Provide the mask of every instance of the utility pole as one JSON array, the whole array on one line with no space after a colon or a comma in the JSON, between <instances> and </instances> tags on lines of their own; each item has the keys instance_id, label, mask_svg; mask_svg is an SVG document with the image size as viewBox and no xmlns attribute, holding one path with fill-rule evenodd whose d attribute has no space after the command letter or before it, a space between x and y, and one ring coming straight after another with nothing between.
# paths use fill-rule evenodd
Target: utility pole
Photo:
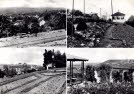
<instances>
[{"instance_id":1,"label":"utility pole","mask_svg":"<svg viewBox=\"0 0 134 94\"><path fill-rule=\"evenodd\" d=\"M100 18L102 18L101 11L101 7L100 10Z\"/></svg>"},{"instance_id":2,"label":"utility pole","mask_svg":"<svg viewBox=\"0 0 134 94\"><path fill-rule=\"evenodd\" d=\"M84 20L85 18L85 0L84 1Z\"/></svg>"},{"instance_id":3,"label":"utility pole","mask_svg":"<svg viewBox=\"0 0 134 94\"><path fill-rule=\"evenodd\" d=\"M107 11L106 13L106 20L108 20Z\"/></svg>"},{"instance_id":4,"label":"utility pole","mask_svg":"<svg viewBox=\"0 0 134 94\"><path fill-rule=\"evenodd\" d=\"M113 4L112 0L111 1L111 10L113 16ZM112 20L113 22L113 18L112 16Z\"/></svg>"},{"instance_id":5,"label":"utility pole","mask_svg":"<svg viewBox=\"0 0 134 94\"><path fill-rule=\"evenodd\" d=\"M74 27L73 29L74 25L74 0L73 0L72 9L72 31L71 36L72 36L74 32Z\"/></svg>"}]
</instances>

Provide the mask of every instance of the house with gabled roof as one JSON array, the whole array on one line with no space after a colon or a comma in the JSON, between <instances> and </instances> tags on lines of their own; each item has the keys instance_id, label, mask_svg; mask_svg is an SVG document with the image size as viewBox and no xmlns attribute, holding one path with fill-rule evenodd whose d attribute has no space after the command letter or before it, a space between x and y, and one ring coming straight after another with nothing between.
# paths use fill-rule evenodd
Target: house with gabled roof
<instances>
[{"instance_id":1,"label":"house with gabled roof","mask_svg":"<svg viewBox=\"0 0 134 94\"><path fill-rule=\"evenodd\" d=\"M131 75L133 79L132 80L134 83L134 60L132 59L126 59L122 60L108 60L102 63L103 64L105 64L111 66L112 69L110 75L110 82L113 82L113 72L115 71L121 74L122 76L122 81L124 81L126 74L128 74L130 70L132 71Z\"/></svg>"}]
</instances>

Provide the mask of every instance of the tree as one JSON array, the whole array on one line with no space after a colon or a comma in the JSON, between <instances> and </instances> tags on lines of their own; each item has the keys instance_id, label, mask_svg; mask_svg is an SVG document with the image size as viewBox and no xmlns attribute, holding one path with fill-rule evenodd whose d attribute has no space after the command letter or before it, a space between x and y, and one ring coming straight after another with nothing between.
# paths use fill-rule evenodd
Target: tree
<instances>
[{"instance_id":1,"label":"tree","mask_svg":"<svg viewBox=\"0 0 134 94\"><path fill-rule=\"evenodd\" d=\"M45 48L45 53L43 54L44 58L44 61L43 66L46 68L47 65L51 63L52 63L52 58L53 52L50 50L46 50Z\"/></svg>"},{"instance_id":2,"label":"tree","mask_svg":"<svg viewBox=\"0 0 134 94\"><path fill-rule=\"evenodd\" d=\"M73 22L68 21L70 22L67 22L67 35L70 35L74 34L75 29L72 23Z\"/></svg>"},{"instance_id":3,"label":"tree","mask_svg":"<svg viewBox=\"0 0 134 94\"><path fill-rule=\"evenodd\" d=\"M126 22L126 24L131 25L133 28L134 26L134 16L132 14L130 17Z\"/></svg>"},{"instance_id":4,"label":"tree","mask_svg":"<svg viewBox=\"0 0 134 94\"><path fill-rule=\"evenodd\" d=\"M5 74L0 68L0 78L3 78Z\"/></svg>"},{"instance_id":5,"label":"tree","mask_svg":"<svg viewBox=\"0 0 134 94\"><path fill-rule=\"evenodd\" d=\"M83 16L83 13L79 10L74 10L73 12L75 16Z\"/></svg>"},{"instance_id":6,"label":"tree","mask_svg":"<svg viewBox=\"0 0 134 94\"><path fill-rule=\"evenodd\" d=\"M55 30L61 29L65 29L66 27L66 15L64 14L54 14L56 15L52 15L51 14L50 19L48 22L49 27L50 26Z\"/></svg>"},{"instance_id":7,"label":"tree","mask_svg":"<svg viewBox=\"0 0 134 94\"><path fill-rule=\"evenodd\" d=\"M98 70L100 71L101 82L109 82L110 80L110 78L111 66L106 64L102 64L100 65Z\"/></svg>"},{"instance_id":8,"label":"tree","mask_svg":"<svg viewBox=\"0 0 134 94\"><path fill-rule=\"evenodd\" d=\"M77 30L82 31L87 29L87 25L84 21L80 21L82 22L79 22L76 28Z\"/></svg>"},{"instance_id":9,"label":"tree","mask_svg":"<svg viewBox=\"0 0 134 94\"><path fill-rule=\"evenodd\" d=\"M4 68L4 72L6 76L9 76L9 70L8 65L4 65L3 68Z\"/></svg>"},{"instance_id":10,"label":"tree","mask_svg":"<svg viewBox=\"0 0 134 94\"><path fill-rule=\"evenodd\" d=\"M17 73L15 69L13 67L10 71L9 69L9 76L14 77L12 76L17 75Z\"/></svg>"},{"instance_id":11,"label":"tree","mask_svg":"<svg viewBox=\"0 0 134 94\"><path fill-rule=\"evenodd\" d=\"M94 71L95 71L93 66L89 65L86 67L86 78L87 80L92 82L95 81L96 83L95 75Z\"/></svg>"},{"instance_id":12,"label":"tree","mask_svg":"<svg viewBox=\"0 0 134 94\"><path fill-rule=\"evenodd\" d=\"M24 71L22 72L26 73L27 73L27 72L29 68L27 64L25 62L23 65Z\"/></svg>"},{"instance_id":13,"label":"tree","mask_svg":"<svg viewBox=\"0 0 134 94\"><path fill-rule=\"evenodd\" d=\"M43 54L44 56L44 61L43 66L46 68L47 65L52 63L53 68L55 66L57 68L67 67L66 66L66 55L64 52L63 54L59 51L54 52L54 50L46 50L45 48L45 53Z\"/></svg>"},{"instance_id":14,"label":"tree","mask_svg":"<svg viewBox=\"0 0 134 94\"><path fill-rule=\"evenodd\" d=\"M114 80L114 82L120 81L121 83L122 79L122 76L119 71L115 70L112 72L112 76Z\"/></svg>"},{"instance_id":15,"label":"tree","mask_svg":"<svg viewBox=\"0 0 134 94\"><path fill-rule=\"evenodd\" d=\"M55 54L54 58L55 56L54 61L56 68L59 68L66 67L66 54L64 52L62 55L60 51L56 51L58 52L55 52Z\"/></svg>"},{"instance_id":16,"label":"tree","mask_svg":"<svg viewBox=\"0 0 134 94\"><path fill-rule=\"evenodd\" d=\"M133 80L133 75L132 77L133 70L129 69L128 72L124 72L124 78L125 82L132 82Z\"/></svg>"},{"instance_id":17,"label":"tree","mask_svg":"<svg viewBox=\"0 0 134 94\"><path fill-rule=\"evenodd\" d=\"M31 32L35 34L36 38L37 36L38 31L39 33L39 24L35 22L32 24L32 27Z\"/></svg>"}]
</instances>

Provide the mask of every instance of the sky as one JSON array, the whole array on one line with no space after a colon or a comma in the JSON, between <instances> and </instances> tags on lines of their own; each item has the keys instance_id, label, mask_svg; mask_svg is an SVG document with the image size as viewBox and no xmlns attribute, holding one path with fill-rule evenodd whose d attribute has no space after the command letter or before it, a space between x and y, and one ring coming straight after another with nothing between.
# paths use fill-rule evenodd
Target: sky
<instances>
[{"instance_id":1,"label":"sky","mask_svg":"<svg viewBox=\"0 0 134 94\"><path fill-rule=\"evenodd\" d=\"M118 48L114 49L116 48L96 48L98 49L92 48L83 48L85 49L79 48L68 48L67 50L67 54L68 54L84 58L88 59L90 61L85 62L88 63L101 63L107 60L114 59L134 59L134 49L128 48L129 49ZM75 62L76 65L78 62Z\"/></svg>"},{"instance_id":2,"label":"sky","mask_svg":"<svg viewBox=\"0 0 134 94\"><path fill-rule=\"evenodd\" d=\"M101 9L101 14L104 15L110 16L111 14L111 0L85 0L85 3L86 1L85 5L86 13L92 13L90 12L97 13L98 13L99 17L100 15L100 7ZM126 14L126 19L127 19L132 15L134 15L134 10L133 12L134 8L134 0L113 0L113 11L114 13L119 11ZM77 9L81 10L82 11L84 10L83 5L84 5L84 1L83 3L84 0L78 0L74 0L75 4L74 3L74 8ZM68 9L72 9L72 2L73 0L68 0L67 4L66 4Z\"/></svg>"},{"instance_id":3,"label":"sky","mask_svg":"<svg viewBox=\"0 0 134 94\"><path fill-rule=\"evenodd\" d=\"M0 8L15 7L33 7L37 8L42 7L58 7L58 8L60 7L65 8L72 9L72 2L73 0L6 0L0 0ZM106 13L109 18L111 14L111 0L86 0L84 1L86 2L85 6L86 4L86 13L92 13L90 12L97 13L98 13L99 17L100 15L100 7L101 9L101 13L102 15L106 15ZM126 14L126 19L127 19L132 15L134 15L134 0L113 0L114 13L118 11L119 11ZM83 2L84 0L75 0L73 1L75 1L75 9L79 9L79 10L83 11L83 7L84 3Z\"/></svg>"},{"instance_id":4,"label":"sky","mask_svg":"<svg viewBox=\"0 0 134 94\"><path fill-rule=\"evenodd\" d=\"M63 0L0 0L0 6L1 8L14 7L38 7L36 8L41 7L66 7L64 5L66 4L63 4Z\"/></svg>"},{"instance_id":5,"label":"sky","mask_svg":"<svg viewBox=\"0 0 134 94\"><path fill-rule=\"evenodd\" d=\"M65 48L1 48L0 51L0 64L13 64L24 63L36 65L42 65L43 63L43 54L45 51L45 49L54 49L56 51L58 50L62 52L60 53L64 53L65 52Z\"/></svg>"}]
</instances>

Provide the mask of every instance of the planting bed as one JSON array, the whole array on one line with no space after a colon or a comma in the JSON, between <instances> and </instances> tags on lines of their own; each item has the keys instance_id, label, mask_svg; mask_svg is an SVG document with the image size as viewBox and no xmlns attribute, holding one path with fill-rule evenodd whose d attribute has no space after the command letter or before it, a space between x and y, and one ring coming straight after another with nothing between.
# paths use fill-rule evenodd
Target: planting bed
<instances>
[{"instance_id":1,"label":"planting bed","mask_svg":"<svg viewBox=\"0 0 134 94\"><path fill-rule=\"evenodd\" d=\"M52 76L60 74L61 73L42 73L43 75Z\"/></svg>"},{"instance_id":2,"label":"planting bed","mask_svg":"<svg viewBox=\"0 0 134 94\"><path fill-rule=\"evenodd\" d=\"M65 91L65 84L66 78L65 73L59 70L59 72L54 72L54 70L52 71L53 70L50 70L46 71L40 71L28 74L20 75L19 75L15 77L7 79L9 78L7 78L4 82L0 82L0 94L31 94L29 93L36 94L55 94L60 92L60 94Z\"/></svg>"},{"instance_id":3,"label":"planting bed","mask_svg":"<svg viewBox=\"0 0 134 94\"><path fill-rule=\"evenodd\" d=\"M30 76L32 77L29 77L15 81L1 86L0 87L2 91L2 92L6 92L18 87L23 85L24 84L29 83L27 82L33 81L37 79L38 78L34 76Z\"/></svg>"},{"instance_id":4,"label":"planting bed","mask_svg":"<svg viewBox=\"0 0 134 94\"><path fill-rule=\"evenodd\" d=\"M76 30L73 37L69 36L68 35L67 41L68 39L67 44L68 44L67 46L72 48L75 47L90 47L88 48L93 47L99 47L99 45L98 45L101 39L103 39L104 35L107 30L111 25L110 23L102 22L97 22L99 23L95 22L90 22L85 24L87 24L87 30L83 31L78 31Z\"/></svg>"},{"instance_id":5,"label":"planting bed","mask_svg":"<svg viewBox=\"0 0 134 94\"><path fill-rule=\"evenodd\" d=\"M65 82L65 75L61 76L59 76L51 78L49 81L43 83L37 87L34 88L25 94L53 94L58 93L59 89L61 89L62 86Z\"/></svg>"}]
</instances>

